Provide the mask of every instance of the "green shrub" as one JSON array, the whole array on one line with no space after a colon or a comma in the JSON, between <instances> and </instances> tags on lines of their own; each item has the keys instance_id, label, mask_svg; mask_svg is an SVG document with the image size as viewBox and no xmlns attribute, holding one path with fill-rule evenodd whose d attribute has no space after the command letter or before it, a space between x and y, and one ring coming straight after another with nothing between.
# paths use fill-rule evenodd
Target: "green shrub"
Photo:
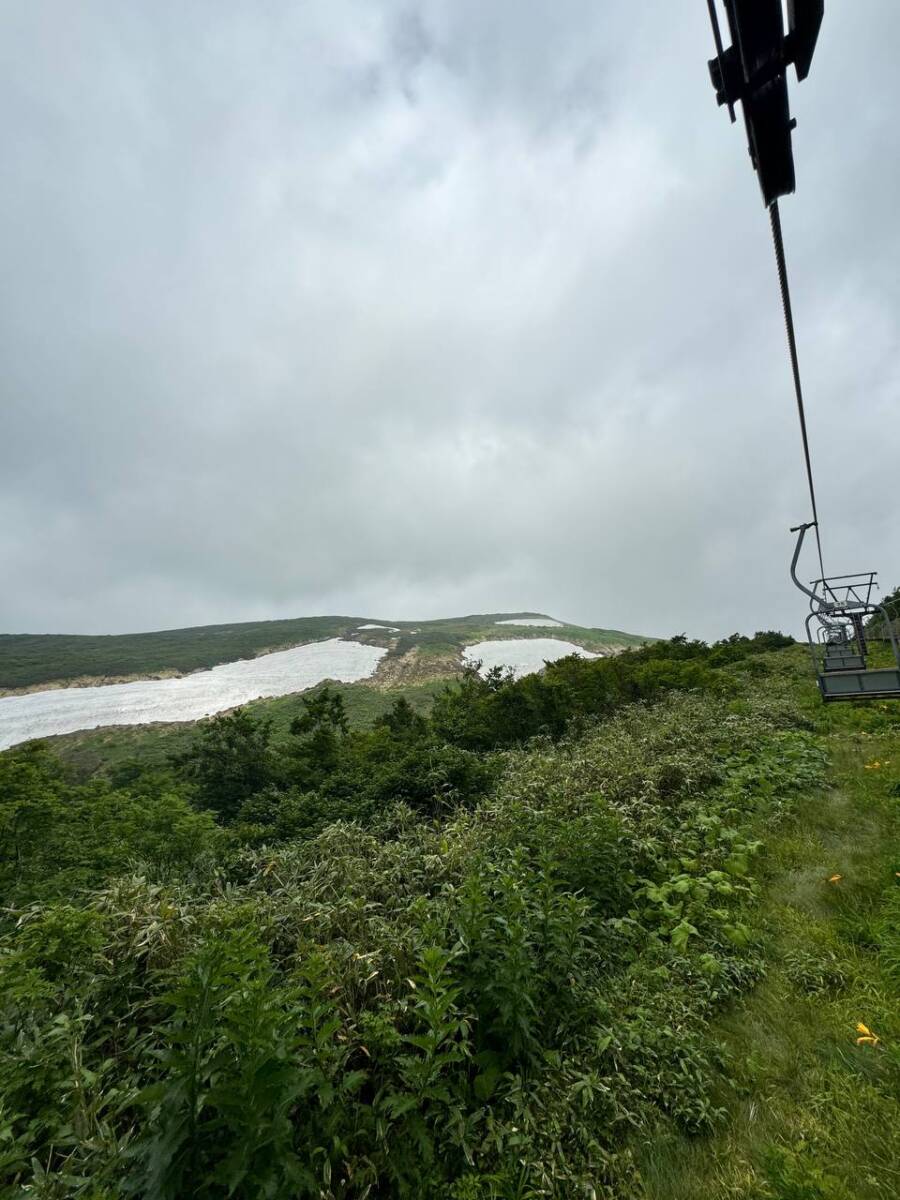
<instances>
[{"instance_id":1,"label":"green shrub","mask_svg":"<svg viewBox=\"0 0 900 1200\"><path fill-rule=\"evenodd\" d=\"M676 639L660 651L593 662L566 660L527 687L503 678L469 676L445 694L431 723L397 706L373 730L344 732L336 708L323 702L283 752L244 719L201 736L201 767L186 766L195 800L214 778L211 748L224 738L229 792L221 829L163 778L85 785L72 783L40 748L0 759L8 781L3 820L23 834L3 865L18 904L0 936L0 1188L49 1196L289 1196L349 1200L385 1195L407 1198L627 1195L638 1188L629 1142L668 1119L694 1135L721 1119L724 1069L708 1030L719 1008L757 979L762 966L754 910L763 833L789 814L796 795L821 783L824 756L780 700L742 693L740 706L723 702L739 684L704 661L702 647ZM298 783L297 761L314 777L315 787ZM244 751L266 771L239 770ZM460 700L470 696L482 728Z\"/></svg>"},{"instance_id":2,"label":"green shrub","mask_svg":"<svg viewBox=\"0 0 900 1200\"><path fill-rule=\"evenodd\" d=\"M72 897L82 888L92 887L138 863L158 876L189 870L216 853L220 836L210 815L196 812L184 797L170 792L116 790L100 779L84 784L71 783L52 754L40 743L33 743L0 756L0 894L8 905L25 904L38 897Z\"/></svg>"}]
</instances>

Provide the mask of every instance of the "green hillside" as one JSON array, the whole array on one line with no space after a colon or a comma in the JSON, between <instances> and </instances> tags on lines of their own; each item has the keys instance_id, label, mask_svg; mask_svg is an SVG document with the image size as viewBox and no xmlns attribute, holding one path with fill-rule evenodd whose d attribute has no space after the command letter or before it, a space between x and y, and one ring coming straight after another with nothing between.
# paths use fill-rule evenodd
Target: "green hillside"
<instances>
[{"instance_id":1,"label":"green hillside","mask_svg":"<svg viewBox=\"0 0 900 1200\"><path fill-rule=\"evenodd\" d=\"M353 723L348 692L325 688L287 699L292 718L270 726L263 710L244 710L191 727L175 754L144 765L123 758L85 777L39 743L0 753L0 1196L275 1200L572 1200L885 1200L896 1196L900 1147L900 838L900 709L880 702L821 708L804 649L775 634L705 646L676 638L601 660L566 659L517 682L466 675L409 704L401 688L377 714L360 695Z\"/></svg>"},{"instance_id":2,"label":"green hillside","mask_svg":"<svg viewBox=\"0 0 900 1200\"><path fill-rule=\"evenodd\" d=\"M203 626L164 631L121 635L0 634L0 691L82 679L97 680L168 673L185 673L325 638L342 637L373 644L390 646L392 655L400 656L416 649L429 657L458 654L462 647L481 638L505 636L561 636L591 649L618 648L642 643L646 638L618 631L566 625L552 630L525 627L497 629L496 621L519 616L538 617L537 613L497 613L419 622L367 617L330 616ZM382 630L360 630L359 626L374 623L398 629L397 635Z\"/></svg>"}]
</instances>

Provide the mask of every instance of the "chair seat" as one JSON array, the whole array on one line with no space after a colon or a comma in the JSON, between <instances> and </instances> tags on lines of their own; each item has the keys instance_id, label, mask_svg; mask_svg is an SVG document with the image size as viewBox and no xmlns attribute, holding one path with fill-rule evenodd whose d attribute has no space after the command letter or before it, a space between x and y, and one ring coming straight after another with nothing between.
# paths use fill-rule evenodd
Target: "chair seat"
<instances>
[{"instance_id":1,"label":"chair seat","mask_svg":"<svg viewBox=\"0 0 900 1200\"><path fill-rule=\"evenodd\" d=\"M900 698L900 669L895 667L864 670L851 670L833 671L819 675L819 684L823 699L827 701L863 698Z\"/></svg>"}]
</instances>

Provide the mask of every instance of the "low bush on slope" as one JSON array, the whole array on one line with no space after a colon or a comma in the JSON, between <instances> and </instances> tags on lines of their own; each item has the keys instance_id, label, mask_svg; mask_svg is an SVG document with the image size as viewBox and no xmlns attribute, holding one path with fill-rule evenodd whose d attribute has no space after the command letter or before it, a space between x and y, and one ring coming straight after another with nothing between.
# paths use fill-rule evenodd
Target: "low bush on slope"
<instances>
[{"instance_id":1,"label":"low bush on slope","mask_svg":"<svg viewBox=\"0 0 900 1200\"><path fill-rule=\"evenodd\" d=\"M365 792L362 768L376 765L335 722L300 713L297 755L229 811L225 830L186 804L212 783L187 762L188 785L142 779L80 795L81 808L107 812L106 823L79 818L79 861L37 864L35 846L4 868L15 898L0 957L0 1174L10 1195L114 1197L493 1197L627 1195L635 1184L633 1137L665 1118L692 1132L708 1129L719 1120L717 1052L707 1028L717 1009L755 980L761 968L753 916L762 838L823 775L823 754L783 700L761 698L740 671L726 676L709 665L712 652L677 641L668 657L635 656L628 686L642 673L655 704L609 703L594 662L546 672L544 686L566 696L568 735L551 728L521 749L469 749L451 721L457 696L475 694L499 720L489 745L509 745L511 694L547 700L538 688L468 677L429 724L375 730L382 753L409 735L419 771L433 750L465 756L484 776L463 796L432 789L440 804ZM296 838L247 817L244 805L316 797L325 818L339 780L359 782L365 821L336 821ZM164 794L185 826L180 857L163 854L152 821ZM46 765L35 749L0 758L13 775L31 755L32 784L18 782L20 831ZM109 814L109 794L134 797L119 818ZM306 769L305 791L276 778ZM79 785L57 780L57 801ZM63 848L64 813L51 819ZM691 693L669 688L679 670ZM720 657L744 662L747 647Z\"/></svg>"}]
</instances>

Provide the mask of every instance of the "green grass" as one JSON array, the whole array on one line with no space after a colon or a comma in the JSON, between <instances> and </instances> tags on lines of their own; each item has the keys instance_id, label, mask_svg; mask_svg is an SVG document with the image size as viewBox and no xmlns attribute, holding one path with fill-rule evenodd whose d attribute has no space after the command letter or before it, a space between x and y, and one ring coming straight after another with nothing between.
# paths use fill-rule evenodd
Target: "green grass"
<instances>
[{"instance_id":1,"label":"green grass","mask_svg":"<svg viewBox=\"0 0 900 1200\"><path fill-rule=\"evenodd\" d=\"M647 1196L653 1200L887 1200L900 1195L900 978L897 969L900 940L900 833L900 709L885 704L820 706L813 698L811 681L803 681L797 653L795 694L818 728L830 758L828 791L807 797L789 823L771 839L758 925L765 930L766 978L747 998L719 1019L710 1032L725 1051L732 1086L721 1089L729 1118L719 1135L694 1141L667 1131L644 1147L640 1162ZM881 1038L877 1046L855 1044L860 1021Z\"/></svg>"},{"instance_id":2,"label":"green grass","mask_svg":"<svg viewBox=\"0 0 900 1200\"><path fill-rule=\"evenodd\" d=\"M428 656L457 655L464 646L478 640L503 636L532 637L551 636L565 638L594 651L640 644L651 639L614 630L565 625L557 629L497 627L497 620L542 614L496 613L420 622L367 617L329 616L217 625L127 635L0 634L0 690L30 687L60 681L189 672L308 642L334 637L349 637L368 644L389 645L394 656L416 649ZM377 623L398 628L397 636L382 630L359 631L360 624Z\"/></svg>"}]
</instances>

